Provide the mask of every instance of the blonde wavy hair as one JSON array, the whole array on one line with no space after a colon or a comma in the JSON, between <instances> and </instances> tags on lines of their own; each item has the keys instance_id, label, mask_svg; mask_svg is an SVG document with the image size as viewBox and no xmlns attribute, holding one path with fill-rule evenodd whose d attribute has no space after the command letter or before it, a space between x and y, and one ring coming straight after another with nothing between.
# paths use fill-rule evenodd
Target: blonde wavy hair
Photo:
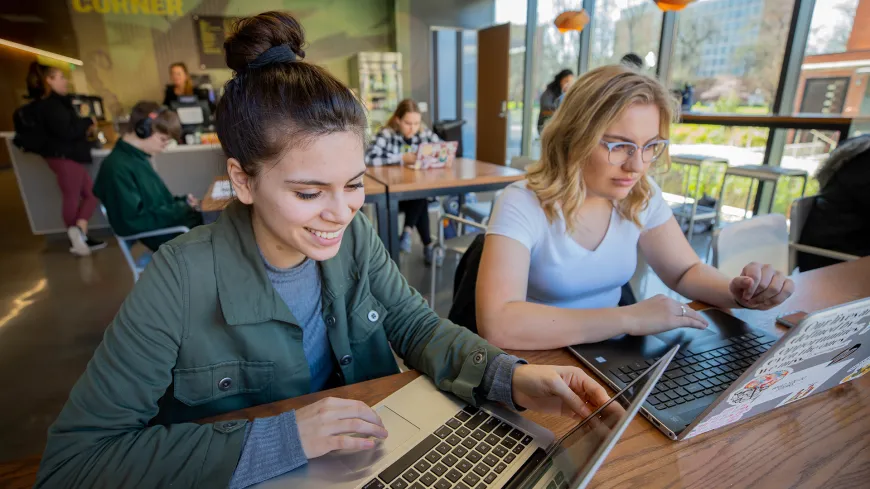
<instances>
[{"instance_id":1,"label":"blonde wavy hair","mask_svg":"<svg viewBox=\"0 0 870 489\"><path fill-rule=\"evenodd\" d=\"M679 107L676 101L658 80L623 65L610 65L592 70L579 77L567 93L559 108L542 133L542 158L529 168L527 187L535 193L551 223L557 219L561 210L569 234L575 230L577 212L585 200L587 190L583 175L583 171L606 130L619 119L630 106L637 104L653 104L658 107L660 115L660 135L667 139L671 122L677 117ZM647 178L641 178L626 198L614 204L619 215L641 227L639 215L647 206L653 191ZM666 151L654 164L668 168L671 162Z\"/></svg>"}]
</instances>

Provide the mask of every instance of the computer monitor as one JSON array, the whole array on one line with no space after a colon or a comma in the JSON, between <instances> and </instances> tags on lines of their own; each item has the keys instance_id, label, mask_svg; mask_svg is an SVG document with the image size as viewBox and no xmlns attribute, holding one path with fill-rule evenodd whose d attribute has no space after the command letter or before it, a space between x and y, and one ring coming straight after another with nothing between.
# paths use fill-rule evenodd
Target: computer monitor
<instances>
[{"instance_id":1,"label":"computer monitor","mask_svg":"<svg viewBox=\"0 0 870 489\"><path fill-rule=\"evenodd\" d=\"M188 134L206 130L211 124L211 113L208 101L200 99L194 95L192 96L181 96L178 100L171 103L170 108L178 114L182 127L183 134Z\"/></svg>"}]
</instances>

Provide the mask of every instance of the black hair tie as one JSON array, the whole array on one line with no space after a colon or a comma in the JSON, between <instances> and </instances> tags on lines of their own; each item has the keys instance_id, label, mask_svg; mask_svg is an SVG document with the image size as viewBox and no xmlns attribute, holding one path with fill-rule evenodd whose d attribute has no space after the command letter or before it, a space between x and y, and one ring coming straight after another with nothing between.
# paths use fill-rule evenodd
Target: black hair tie
<instances>
[{"instance_id":1,"label":"black hair tie","mask_svg":"<svg viewBox=\"0 0 870 489\"><path fill-rule=\"evenodd\" d=\"M274 46L263 52L247 65L248 70L253 69L262 68L271 64L278 63L291 63L297 61L298 58L295 52L287 44L281 44L283 45Z\"/></svg>"}]
</instances>

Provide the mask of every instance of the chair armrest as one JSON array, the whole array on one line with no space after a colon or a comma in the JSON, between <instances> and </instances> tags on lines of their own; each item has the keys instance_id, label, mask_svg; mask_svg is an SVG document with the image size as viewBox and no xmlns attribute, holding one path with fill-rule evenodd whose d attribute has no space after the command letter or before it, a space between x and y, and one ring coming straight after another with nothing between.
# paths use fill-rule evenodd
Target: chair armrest
<instances>
[{"instance_id":1,"label":"chair armrest","mask_svg":"<svg viewBox=\"0 0 870 489\"><path fill-rule=\"evenodd\" d=\"M173 234L186 233L191 230L185 226L176 226L174 227L166 228L154 230L133 235L127 236L118 236L118 238L127 241L133 241L145 238L167 235L168 234Z\"/></svg>"},{"instance_id":2,"label":"chair armrest","mask_svg":"<svg viewBox=\"0 0 870 489\"><path fill-rule=\"evenodd\" d=\"M819 256L844 261L854 261L860 258L859 256L839 252L796 243L789 243L789 247L794 250Z\"/></svg>"},{"instance_id":3,"label":"chair armrest","mask_svg":"<svg viewBox=\"0 0 870 489\"><path fill-rule=\"evenodd\" d=\"M478 228L485 231L487 228L486 226L477 222L455 216L451 214L444 213L441 217L444 218L459 222L466 225Z\"/></svg>"}]
</instances>

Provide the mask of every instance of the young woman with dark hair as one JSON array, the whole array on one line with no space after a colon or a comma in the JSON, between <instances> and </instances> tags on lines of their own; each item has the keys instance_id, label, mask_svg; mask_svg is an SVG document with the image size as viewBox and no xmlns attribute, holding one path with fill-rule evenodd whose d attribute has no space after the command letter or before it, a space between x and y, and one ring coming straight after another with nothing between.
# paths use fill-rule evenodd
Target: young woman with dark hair
<instances>
[{"instance_id":1,"label":"young woman with dark hair","mask_svg":"<svg viewBox=\"0 0 870 489\"><path fill-rule=\"evenodd\" d=\"M84 164L91 163L91 145L88 141L88 136L95 126L94 119L80 117L68 96L68 81L60 69L32 62L26 81L29 95L36 103L38 119L45 137L45 144L40 152L56 176L62 195L62 214L71 246L70 252L79 256L90 255L92 251L105 248L106 244L88 237L88 222L98 203L92 192L92 181Z\"/></svg>"},{"instance_id":2,"label":"young woman with dark hair","mask_svg":"<svg viewBox=\"0 0 870 489\"><path fill-rule=\"evenodd\" d=\"M399 373L390 346L412 367L430 376L436 385L476 405L487 399L558 414L584 416L607 399L605 391L578 368L528 365L490 345L466 329L439 318L408 285L359 208L363 205L365 111L352 92L324 69L304 61L302 26L287 13L270 12L239 21L236 32L224 43L227 63L235 72L217 109L217 131L227 158L227 169L236 197L214 224L202 226L161 246L115 318L50 432L36 487L245 487L296 469L311 459L339 449L370 450L388 434L376 412L361 402L330 398L270 418L199 424L195 420L342 385Z\"/></svg>"},{"instance_id":3,"label":"young woman with dark hair","mask_svg":"<svg viewBox=\"0 0 870 489\"><path fill-rule=\"evenodd\" d=\"M439 137L421 123L422 116L418 105L413 99L406 99L401 101L388 121L376 135L366 151L365 159L366 165L375 166L415 163L418 148L421 144L440 141ZM424 259L427 265L432 263L434 250L431 235L427 199L416 199L399 202L399 210L405 214L405 221L403 231L400 237L400 250L410 254L412 244L411 235L413 229L417 229L424 247Z\"/></svg>"}]
</instances>

